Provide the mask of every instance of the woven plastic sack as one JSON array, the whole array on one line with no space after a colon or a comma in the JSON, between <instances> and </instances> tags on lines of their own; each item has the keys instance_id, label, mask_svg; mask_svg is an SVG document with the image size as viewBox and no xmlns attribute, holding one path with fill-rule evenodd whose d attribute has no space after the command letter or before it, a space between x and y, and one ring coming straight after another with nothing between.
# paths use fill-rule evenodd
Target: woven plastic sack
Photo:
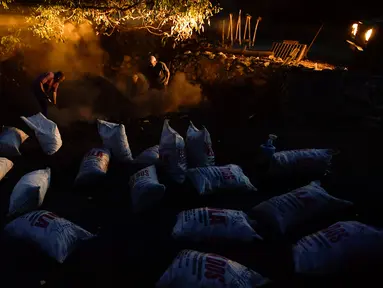
<instances>
[{"instance_id":1,"label":"woven plastic sack","mask_svg":"<svg viewBox=\"0 0 383 288\"><path fill-rule=\"evenodd\" d=\"M9 214L23 213L38 209L42 204L50 184L51 176L51 172L50 168L45 168L47 169L37 170L29 173L23 176L18 182L15 186L10 197Z\"/></svg>"},{"instance_id":2,"label":"woven plastic sack","mask_svg":"<svg viewBox=\"0 0 383 288\"><path fill-rule=\"evenodd\" d=\"M214 152L212 148L212 143L210 135L208 131L204 126L202 130L197 129L191 121L189 127L187 131L186 146L188 165L189 168L211 166L215 166L215 157Z\"/></svg>"},{"instance_id":3,"label":"woven plastic sack","mask_svg":"<svg viewBox=\"0 0 383 288\"><path fill-rule=\"evenodd\" d=\"M142 152L134 159L134 163L141 164L153 165L159 162L159 145L157 145L148 148Z\"/></svg>"},{"instance_id":4,"label":"woven plastic sack","mask_svg":"<svg viewBox=\"0 0 383 288\"><path fill-rule=\"evenodd\" d=\"M185 145L184 140L174 129L170 127L168 118L164 122L160 141L159 150L160 158L164 165L167 173L175 182L179 183L183 183L185 179L185 173L187 169L187 162L185 152Z\"/></svg>"},{"instance_id":5,"label":"woven plastic sack","mask_svg":"<svg viewBox=\"0 0 383 288\"><path fill-rule=\"evenodd\" d=\"M14 165L12 161L8 160L7 158L1 157L0 158L0 181L5 177L8 172L12 169Z\"/></svg>"},{"instance_id":6,"label":"woven plastic sack","mask_svg":"<svg viewBox=\"0 0 383 288\"><path fill-rule=\"evenodd\" d=\"M4 127L2 132L0 135L0 155L7 157L10 157L17 156L21 155L19 149L21 145L29 136L21 130L17 128L13 127Z\"/></svg>"},{"instance_id":7,"label":"woven plastic sack","mask_svg":"<svg viewBox=\"0 0 383 288\"><path fill-rule=\"evenodd\" d=\"M255 206L249 213L257 222L261 226L268 229L270 234L276 239L300 228L301 225L310 223L310 220L318 219L343 210L353 205L353 203L345 200L339 199L328 194L326 190L320 186L320 181L314 181L307 185L285 194L271 198Z\"/></svg>"},{"instance_id":8,"label":"woven plastic sack","mask_svg":"<svg viewBox=\"0 0 383 288\"><path fill-rule=\"evenodd\" d=\"M187 175L193 184L195 188L201 195L214 193L220 189L233 189L253 191L258 191L252 184L247 176L243 172L241 168L238 165L230 164L225 166L215 166L194 168L187 170Z\"/></svg>"},{"instance_id":9,"label":"woven plastic sack","mask_svg":"<svg viewBox=\"0 0 383 288\"><path fill-rule=\"evenodd\" d=\"M43 210L28 213L15 219L5 227L5 231L11 236L19 239L28 240L38 245L46 254L55 259L60 263L63 263L80 242L93 238L95 236L82 228L63 218L61 218L53 213Z\"/></svg>"},{"instance_id":10,"label":"woven plastic sack","mask_svg":"<svg viewBox=\"0 0 383 288\"><path fill-rule=\"evenodd\" d=\"M270 165L270 174L281 174L288 175L293 173L299 175L300 173L304 174L311 173L324 173L329 168L334 151L330 149L303 149L299 150L290 150L277 152L273 154Z\"/></svg>"},{"instance_id":11,"label":"woven plastic sack","mask_svg":"<svg viewBox=\"0 0 383 288\"><path fill-rule=\"evenodd\" d=\"M79 172L76 178L75 182L81 182L88 179L106 175L107 174L110 158L110 153L108 149L103 148L93 148L85 155L82 161Z\"/></svg>"},{"instance_id":12,"label":"woven plastic sack","mask_svg":"<svg viewBox=\"0 0 383 288\"><path fill-rule=\"evenodd\" d=\"M203 288L207 287L216 288L245 288L262 287L270 282L267 278L240 264L218 255L203 253L191 250L183 250L178 255L156 284L157 288L167 287L190 288Z\"/></svg>"},{"instance_id":13,"label":"woven plastic sack","mask_svg":"<svg viewBox=\"0 0 383 288\"><path fill-rule=\"evenodd\" d=\"M46 118L42 113L38 113L38 114L28 117L21 116L21 119L33 130L40 145L44 153L48 155L52 155L56 153L60 149L62 145L62 141L60 133L56 124L52 121Z\"/></svg>"},{"instance_id":14,"label":"woven plastic sack","mask_svg":"<svg viewBox=\"0 0 383 288\"><path fill-rule=\"evenodd\" d=\"M112 157L116 158L116 160L120 162L124 162L133 160L127 136L125 131L125 127L123 124L119 124L113 123L98 119L98 131L101 138L105 147L111 151Z\"/></svg>"},{"instance_id":15,"label":"woven plastic sack","mask_svg":"<svg viewBox=\"0 0 383 288\"><path fill-rule=\"evenodd\" d=\"M303 274L324 274L337 273L344 266L350 263L364 265L376 256L383 257L383 235L382 231L356 221L348 221L346 222L338 222L325 229L313 234L307 236L301 239L293 248L293 252L295 272ZM354 261L356 259L361 261Z\"/></svg>"},{"instance_id":16,"label":"woven plastic sack","mask_svg":"<svg viewBox=\"0 0 383 288\"><path fill-rule=\"evenodd\" d=\"M152 206L164 196L165 191L166 187L158 182L157 174L156 173L156 169L154 165L142 169L133 175L132 175L129 182L130 186L132 200L133 210L135 212L139 212Z\"/></svg>"},{"instance_id":17,"label":"woven plastic sack","mask_svg":"<svg viewBox=\"0 0 383 288\"><path fill-rule=\"evenodd\" d=\"M188 240L197 242L214 239L215 240L232 240L250 242L256 239L262 240L261 239L251 226L251 221L244 212L240 211L224 209L208 208L207 207L184 211L178 214L176 223L172 234L175 239Z\"/></svg>"}]
</instances>

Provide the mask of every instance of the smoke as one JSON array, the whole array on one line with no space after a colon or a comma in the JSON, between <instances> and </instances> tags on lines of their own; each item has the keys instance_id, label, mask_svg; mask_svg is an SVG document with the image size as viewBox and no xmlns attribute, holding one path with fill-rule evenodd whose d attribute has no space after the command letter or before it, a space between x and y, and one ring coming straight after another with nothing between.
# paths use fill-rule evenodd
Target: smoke
<instances>
[{"instance_id":1,"label":"smoke","mask_svg":"<svg viewBox=\"0 0 383 288\"><path fill-rule=\"evenodd\" d=\"M67 80L78 79L85 73L96 75L102 75L103 71L103 65L107 57L107 53L101 48L99 38L94 32L92 28L89 24L74 25L68 22L64 27L64 36L67 41L57 43L52 41L42 44L36 40L29 39L29 45L31 46L24 55L24 63L25 69L29 74L34 76L47 71L56 71L60 70L64 72Z\"/></svg>"},{"instance_id":2,"label":"smoke","mask_svg":"<svg viewBox=\"0 0 383 288\"><path fill-rule=\"evenodd\" d=\"M93 111L93 107L89 105L85 106L81 105L76 107L57 109L59 108L52 106L48 109L49 118L55 122L62 127L69 126L75 122L80 121L92 122L99 118L105 118L105 116L98 114Z\"/></svg>"},{"instance_id":3,"label":"smoke","mask_svg":"<svg viewBox=\"0 0 383 288\"><path fill-rule=\"evenodd\" d=\"M14 26L18 27L27 26L27 23L25 23L25 17L20 15L12 15L12 16L2 14L4 15L0 15L0 28L6 27L7 28Z\"/></svg>"},{"instance_id":4,"label":"smoke","mask_svg":"<svg viewBox=\"0 0 383 288\"><path fill-rule=\"evenodd\" d=\"M181 107L198 105L202 99L200 86L189 83L184 73L176 73L172 78L170 84L165 91L149 90L137 97L131 95L131 74L137 71L137 55L147 56L142 43L134 49L140 52L135 54L135 58L124 55L129 64L119 71L114 79L108 79L103 75L105 65L109 59L109 55L101 46L100 39L89 24L77 25L66 23L64 31L65 43L50 41L44 44L37 36L25 35L24 41L28 43L29 47L23 51L23 70L30 82L42 73L49 71L63 71L66 77L65 81L61 83L58 92L58 105L49 107L48 116L60 126L67 126L77 121L93 121L97 118L110 118L123 121L122 117L144 117L150 115L158 115L169 112L176 111ZM21 22L21 18L16 18L11 22L16 25ZM8 23L2 18L3 23Z\"/></svg>"},{"instance_id":5,"label":"smoke","mask_svg":"<svg viewBox=\"0 0 383 288\"><path fill-rule=\"evenodd\" d=\"M175 74L166 90L148 90L144 93L135 97L131 93L132 90L125 87L132 84L127 82L123 89L124 94L116 88L111 82L102 77L91 78L73 81L76 83L68 83L63 92L67 95L71 95L71 99L65 99L69 107L62 108L50 107L48 112L50 118L61 126L68 126L79 120L91 122L99 118L103 119L112 117L112 118L120 121L124 121L123 117L145 117L151 115L159 115L171 112L177 112L180 108L196 106L202 101L201 87L188 82L184 73L179 72ZM86 87L91 87L91 89L85 91ZM147 79L143 78L144 82Z\"/></svg>"},{"instance_id":6,"label":"smoke","mask_svg":"<svg viewBox=\"0 0 383 288\"><path fill-rule=\"evenodd\" d=\"M102 92L100 88L95 86L92 81L84 81L84 76L89 75L102 76L104 64L108 57L108 53L101 48L99 37L96 35L92 27L88 24L74 25L68 22L64 27L65 42L58 42L50 41L47 43L43 43L36 37L29 37L24 41L28 41L29 48L24 51L23 69L31 80L35 78L42 73L49 71L63 71L65 75L66 79L60 86L58 92L58 106L53 106L49 107L49 117L60 125L65 126L77 121L92 121L100 115L93 110L94 103Z\"/></svg>"},{"instance_id":7,"label":"smoke","mask_svg":"<svg viewBox=\"0 0 383 288\"><path fill-rule=\"evenodd\" d=\"M136 117L144 117L150 115L158 115L170 112L175 112L184 107L190 107L198 105L202 100L202 94L200 85L191 84L186 78L186 74L178 71L173 77L168 87L164 90L149 90L144 94L132 99L132 101L136 106L135 111Z\"/></svg>"}]
</instances>

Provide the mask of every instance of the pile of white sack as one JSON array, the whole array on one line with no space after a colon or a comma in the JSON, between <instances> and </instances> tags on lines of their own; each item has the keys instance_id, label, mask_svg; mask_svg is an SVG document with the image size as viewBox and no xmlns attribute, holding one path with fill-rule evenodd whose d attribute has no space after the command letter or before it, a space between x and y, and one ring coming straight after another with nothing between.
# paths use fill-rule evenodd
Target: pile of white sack
<instances>
[{"instance_id":1,"label":"pile of white sack","mask_svg":"<svg viewBox=\"0 0 383 288\"><path fill-rule=\"evenodd\" d=\"M191 121L186 134L186 143L181 135L170 126L169 120L165 120L163 126L159 144L148 148L133 158L124 124L113 123L98 119L98 131L104 147L91 150L83 159L76 181L94 176L106 175L110 161L135 164L142 168L130 177L129 183L133 207L133 211L138 212L148 209L162 199L165 193L166 187L160 183L157 174L157 169L163 169L168 178L181 185L187 177L200 195L212 194L224 190L230 190L257 191L249 179L238 165L232 164L220 166L215 166L215 157L210 134L206 128L197 129Z\"/></svg>"},{"instance_id":2,"label":"pile of white sack","mask_svg":"<svg viewBox=\"0 0 383 288\"><path fill-rule=\"evenodd\" d=\"M245 211L203 205L181 209L174 213L171 236L181 250L158 280L155 287L261 287L269 285L274 279L262 271L222 252L217 255L194 247L210 247L211 243L223 246L227 243L237 245L238 249L251 246L262 250L269 245L279 245L281 241L289 249L294 273L308 275L332 275L351 265L355 271L371 259L383 259L383 230L351 219L346 221L345 216L355 208L352 202L332 196L322 185L318 179L312 179L304 186L286 190L283 194L275 195L273 191L264 191L262 201L258 201L251 210ZM136 213L148 212L163 201L167 188L163 183L173 183L182 194L182 187L192 186L201 201L207 200L206 195L218 195L222 192L245 196L239 191L258 196L258 191L239 165L231 163L217 164L210 134L205 126L198 129L191 121L184 138L170 126L169 120L164 120L161 136L157 145L148 148L134 158L124 125L98 119L97 125L102 144L87 151L79 165L77 176L73 179L74 183L98 183L97 179L108 179L109 167L118 162L123 167L135 168L133 173L126 172L126 180L130 180L127 190L132 201L131 212ZM9 200L8 222L4 229L10 236L32 242L46 254L60 263L64 262L81 242L98 237L73 223L45 209L44 200L50 190L51 178L51 168L47 168L31 171L20 178L14 187ZM276 152L270 156L270 175L299 175L309 171L325 171L331 163L333 151L329 149L306 149ZM39 113L31 117L21 117L33 131L45 154L52 155L58 151L63 143L56 124ZM0 135L0 182L14 166L13 157L21 157L20 147L29 136L15 127L6 127ZM255 263L261 260L249 255Z\"/></svg>"}]
</instances>

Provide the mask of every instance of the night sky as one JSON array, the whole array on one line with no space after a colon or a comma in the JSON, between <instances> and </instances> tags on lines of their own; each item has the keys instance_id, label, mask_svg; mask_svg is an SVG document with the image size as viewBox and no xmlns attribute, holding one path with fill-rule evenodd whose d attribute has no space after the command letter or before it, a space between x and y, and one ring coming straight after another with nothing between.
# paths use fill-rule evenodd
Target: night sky
<instances>
[{"instance_id":1,"label":"night sky","mask_svg":"<svg viewBox=\"0 0 383 288\"><path fill-rule=\"evenodd\" d=\"M320 21L333 22L353 21L359 19L383 17L383 3L380 1L365 0L367 1L356 1L352 0L348 1L343 0L339 1L333 0L311 1L305 0L296 0L292 1L284 0L219 0L226 13L234 12L240 9L254 16L261 16L266 17L275 21L281 20L282 21L306 23L310 22L312 23Z\"/></svg>"}]
</instances>

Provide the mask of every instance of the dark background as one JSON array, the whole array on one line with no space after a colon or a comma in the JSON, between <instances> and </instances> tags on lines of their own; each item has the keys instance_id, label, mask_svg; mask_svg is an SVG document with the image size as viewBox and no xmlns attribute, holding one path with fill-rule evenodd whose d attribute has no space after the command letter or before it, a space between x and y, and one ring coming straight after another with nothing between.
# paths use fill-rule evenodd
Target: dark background
<instances>
[{"instance_id":1,"label":"dark background","mask_svg":"<svg viewBox=\"0 0 383 288\"><path fill-rule=\"evenodd\" d=\"M332 23L340 23L344 21L355 20L366 18L373 18L382 16L381 10L383 6L382 2L367 0L369 1L333 1L329 0L321 1L311 1L297 0L293 1L271 0L259 0L255 1L243 0L220 0L220 5L226 12L242 10L250 14L264 17L274 21L307 23L314 23L318 21L324 21Z\"/></svg>"}]
</instances>

